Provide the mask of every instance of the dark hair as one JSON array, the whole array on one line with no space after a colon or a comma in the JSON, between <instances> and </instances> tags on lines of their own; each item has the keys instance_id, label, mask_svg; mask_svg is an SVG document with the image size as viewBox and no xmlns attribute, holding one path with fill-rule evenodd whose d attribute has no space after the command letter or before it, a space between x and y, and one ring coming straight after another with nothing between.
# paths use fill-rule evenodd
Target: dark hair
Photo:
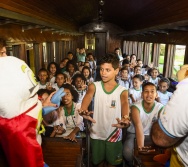
<instances>
[{"instance_id":1,"label":"dark hair","mask_svg":"<svg viewBox=\"0 0 188 167\"><path fill-rule=\"evenodd\" d=\"M55 92L53 90L43 89L39 89L37 92L38 96L42 96L45 92L46 93L49 95L53 92Z\"/></svg>"},{"instance_id":2,"label":"dark hair","mask_svg":"<svg viewBox=\"0 0 188 167\"><path fill-rule=\"evenodd\" d=\"M60 62L60 63L66 60L70 60L67 58L63 58Z\"/></svg>"},{"instance_id":3,"label":"dark hair","mask_svg":"<svg viewBox=\"0 0 188 167\"><path fill-rule=\"evenodd\" d=\"M38 74L41 72L46 72L49 76L49 73L47 69L45 68L41 68L40 70L39 68Z\"/></svg>"},{"instance_id":4,"label":"dark hair","mask_svg":"<svg viewBox=\"0 0 188 167\"><path fill-rule=\"evenodd\" d=\"M48 76L47 79L48 81L49 79L49 73L47 69L45 68L41 68L40 70L39 68L38 75L36 77L39 82L39 77L38 76L40 72L46 72Z\"/></svg>"},{"instance_id":5,"label":"dark hair","mask_svg":"<svg viewBox=\"0 0 188 167\"><path fill-rule=\"evenodd\" d=\"M120 71L123 72L121 71L126 70L129 74L129 70L125 67L122 67Z\"/></svg>"},{"instance_id":6,"label":"dark hair","mask_svg":"<svg viewBox=\"0 0 188 167\"><path fill-rule=\"evenodd\" d=\"M142 68L138 65L137 64L134 68L134 70L139 67L140 68Z\"/></svg>"},{"instance_id":7,"label":"dark hair","mask_svg":"<svg viewBox=\"0 0 188 167\"><path fill-rule=\"evenodd\" d=\"M70 91L73 97L73 101L76 102L77 102L79 97L78 93L74 88L72 85L68 84L64 84L61 86L65 89L71 90Z\"/></svg>"},{"instance_id":8,"label":"dark hair","mask_svg":"<svg viewBox=\"0 0 188 167\"><path fill-rule=\"evenodd\" d=\"M115 50L113 51L120 50L120 48L115 48Z\"/></svg>"},{"instance_id":9,"label":"dark hair","mask_svg":"<svg viewBox=\"0 0 188 167\"><path fill-rule=\"evenodd\" d=\"M107 54L101 58L100 61L100 65L103 65L101 64L108 63L113 65L111 66L115 69L119 68L119 57L117 55L113 54Z\"/></svg>"},{"instance_id":10,"label":"dark hair","mask_svg":"<svg viewBox=\"0 0 188 167\"><path fill-rule=\"evenodd\" d=\"M150 82L149 82L142 84L142 91L144 91L145 87L148 86L154 86L156 91L157 91L157 89L156 85Z\"/></svg>"},{"instance_id":11,"label":"dark hair","mask_svg":"<svg viewBox=\"0 0 188 167\"><path fill-rule=\"evenodd\" d=\"M56 69L55 77L56 75L60 70L59 65L55 62L50 62L47 67L47 69L50 73L50 67L51 65L55 65Z\"/></svg>"},{"instance_id":12,"label":"dark hair","mask_svg":"<svg viewBox=\"0 0 188 167\"><path fill-rule=\"evenodd\" d=\"M122 63L122 66L126 64L129 64L130 63L128 59L124 59Z\"/></svg>"},{"instance_id":13,"label":"dark hair","mask_svg":"<svg viewBox=\"0 0 188 167\"><path fill-rule=\"evenodd\" d=\"M56 78L58 75L63 75L65 80L68 78L66 74L61 72L59 72L56 74Z\"/></svg>"},{"instance_id":14,"label":"dark hair","mask_svg":"<svg viewBox=\"0 0 188 167\"><path fill-rule=\"evenodd\" d=\"M68 54L72 54L73 56L73 53L69 51L67 54L68 56Z\"/></svg>"},{"instance_id":15,"label":"dark hair","mask_svg":"<svg viewBox=\"0 0 188 167\"><path fill-rule=\"evenodd\" d=\"M155 70L157 70L159 74L159 71L157 67L153 67L151 70L151 72Z\"/></svg>"},{"instance_id":16,"label":"dark hair","mask_svg":"<svg viewBox=\"0 0 188 167\"><path fill-rule=\"evenodd\" d=\"M6 41L4 39L0 38L0 49L3 49L1 48L6 47Z\"/></svg>"},{"instance_id":17,"label":"dark hair","mask_svg":"<svg viewBox=\"0 0 188 167\"><path fill-rule=\"evenodd\" d=\"M133 76L133 79L136 78L140 80L142 82L144 80L144 76L140 75L141 74L137 74Z\"/></svg>"},{"instance_id":18,"label":"dark hair","mask_svg":"<svg viewBox=\"0 0 188 167\"><path fill-rule=\"evenodd\" d=\"M87 57L90 55L94 56L93 55L91 52L87 54Z\"/></svg>"},{"instance_id":19,"label":"dark hair","mask_svg":"<svg viewBox=\"0 0 188 167\"><path fill-rule=\"evenodd\" d=\"M159 83L166 82L169 87L170 85L170 80L168 78L162 77L159 81Z\"/></svg>"},{"instance_id":20,"label":"dark hair","mask_svg":"<svg viewBox=\"0 0 188 167\"><path fill-rule=\"evenodd\" d=\"M84 74L75 74L72 79L72 85L76 86L75 85L75 82L77 78L81 78L84 82L86 82L86 78L82 75Z\"/></svg>"},{"instance_id":21,"label":"dark hair","mask_svg":"<svg viewBox=\"0 0 188 167\"><path fill-rule=\"evenodd\" d=\"M88 66L84 66L82 69L81 75L82 73L82 76L84 71L86 68L89 72L89 78L91 78L91 74L92 76L90 68Z\"/></svg>"},{"instance_id":22,"label":"dark hair","mask_svg":"<svg viewBox=\"0 0 188 167\"><path fill-rule=\"evenodd\" d=\"M78 67L75 61L73 60L69 60L66 65L66 71L68 71L68 68L70 64L74 66L74 70L77 71L79 71Z\"/></svg>"}]
</instances>

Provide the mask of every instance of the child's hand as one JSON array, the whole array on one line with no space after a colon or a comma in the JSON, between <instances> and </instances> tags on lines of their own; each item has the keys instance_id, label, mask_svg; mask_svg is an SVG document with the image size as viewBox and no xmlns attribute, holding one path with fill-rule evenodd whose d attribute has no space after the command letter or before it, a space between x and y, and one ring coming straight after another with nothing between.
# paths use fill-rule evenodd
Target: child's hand
<instances>
[{"instance_id":1,"label":"child's hand","mask_svg":"<svg viewBox=\"0 0 188 167\"><path fill-rule=\"evenodd\" d=\"M70 84L72 83L72 79L69 77L70 78L66 78L65 83Z\"/></svg>"},{"instance_id":2,"label":"child's hand","mask_svg":"<svg viewBox=\"0 0 188 167\"><path fill-rule=\"evenodd\" d=\"M65 139L66 139L77 142L76 138L76 134L75 133L71 133L67 136L62 137Z\"/></svg>"},{"instance_id":3,"label":"child's hand","mask_svg":"<svg viewBox=\"0 0 188 167\"><path fill-rule=\"evenodd\" d=\"M82 91L83 89L84 91L87 87L86 80L85 83L82 79L81 84Z\"/></svg>"},{"instance_id":4,"label":"child's hand","mask_svg":"<svg viewBox=\"0 0 188 167\"><path fill-rule=\"evenodd\" d=\"M143 146L145 147L138 148L139 153L146 154L148 154L152 152L155 152L156 150L150 146Z\"/></svg>"},{"instance_id":5,"label":"child's hand","mask_svg":"<svg viewBox=\"0 0 188 167\"><path fill-rule=\"evenodd\" d=\"M65 129L62 127L64 126L58 125L54 127L54 129L57 135L61 135L61 134L65 133Z\"/></svg>"},{"instance_id":6,"label":"child's hand","mask_svg":"<svg viewBox=\"0 0 188 167\"><path fill-rule=\"evenodd\" d=\"M118 118L116 118L116 119L118 123L116 124L112 124L112 127L122 128L126 128L130 126L130 122L131 123L129 119L126 119L122 118L121 120Z\"/></svg>"},{"instance_id":7,"label":"child's hand","mask_svg":"<svg viewBox=\"0 0 188 167\"><path fill-rule=\"evenodd\" d=\"M51 90L52 90L52 83L48 82L46 85L46 89Z\"/></svg>"},{"instance_id":8,"label":"child's hand","mask_svg":"<svg viewBox=\"0 0 188 167\"><path fill-rule=\"evenodd\" d=\"M92 123L96 123L96 122L90 115L94 113L91 111L89 112L88 110L84 110L80 109L78 110L79 114L80 115L84 118L91 121Z\"/></svg>"}]
</instances>

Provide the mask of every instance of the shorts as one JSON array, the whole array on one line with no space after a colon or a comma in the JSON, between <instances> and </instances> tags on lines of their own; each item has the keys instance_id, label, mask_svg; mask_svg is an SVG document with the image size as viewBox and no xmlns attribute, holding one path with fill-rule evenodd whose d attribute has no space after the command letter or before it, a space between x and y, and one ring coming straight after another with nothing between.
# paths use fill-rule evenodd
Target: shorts
<instances>
[{"instance_id":1,"label":"shorts","mask_svg":"<svg viewBox=\"0 0 188 167\"><path fill-rule=\"evenodd\" d=\"M122 163L122 141L114 142L110 142L103 140L91 139L91 145L92 157L92 161L94 165L97 165L104 161L108 162L110 165L114 165L114 166Z\"/></svg>"}]
</instances>

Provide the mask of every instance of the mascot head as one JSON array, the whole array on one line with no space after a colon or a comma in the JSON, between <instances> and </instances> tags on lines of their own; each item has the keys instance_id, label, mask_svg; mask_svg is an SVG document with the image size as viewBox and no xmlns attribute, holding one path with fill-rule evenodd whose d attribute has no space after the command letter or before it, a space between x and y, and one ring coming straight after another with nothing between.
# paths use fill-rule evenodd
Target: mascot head
<instances>
[{"instance_id":1,"label":"mascot head","mask_svg":"<svg viewBox=\"0 0 188 167\"><path fill-rule=\"evenodd\" d=\"M35 103L37 103L38 99L37 92L39 87L36 81L36 79L33 73L26 63L23 61L17 58L10 56L6 56L8 57L1 57L0 60L0 91L0 116L6 118L11 118L16 116L19 115L24 112Z\"/></svg>"},{"instance_id":2,"label":"mascot head","mask_svg":"<svg viewBox=\"0 0 188 167\"><path fill-rule=\"evenodd\" d=\"M176 75L177 75L178 81L180 81L188 77L188 64L184 64L186 65L183 65L179 71L178 71Z\"/></svg>"}]
</instances>

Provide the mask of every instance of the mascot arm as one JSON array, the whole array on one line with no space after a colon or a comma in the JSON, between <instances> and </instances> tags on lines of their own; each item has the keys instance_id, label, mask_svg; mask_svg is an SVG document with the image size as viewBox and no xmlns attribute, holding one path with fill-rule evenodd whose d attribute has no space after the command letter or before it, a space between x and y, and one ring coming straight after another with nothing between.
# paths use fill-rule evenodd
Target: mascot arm
<instances>
[{"instance_id":1,"label":"mascot arm","mask_svg":"<svg viewBox=\"0 0 188 167\"><path fill-rule=\"evenodd\" d=\"M43 115L45 115L57 109L60 105L61 100L62 98L65 94L64 90L65 89L61 88L52 96L51 101L53 104L56 104L56 107L52 106L43 107L42 112Z\"/></svg>"}]
</instances>

